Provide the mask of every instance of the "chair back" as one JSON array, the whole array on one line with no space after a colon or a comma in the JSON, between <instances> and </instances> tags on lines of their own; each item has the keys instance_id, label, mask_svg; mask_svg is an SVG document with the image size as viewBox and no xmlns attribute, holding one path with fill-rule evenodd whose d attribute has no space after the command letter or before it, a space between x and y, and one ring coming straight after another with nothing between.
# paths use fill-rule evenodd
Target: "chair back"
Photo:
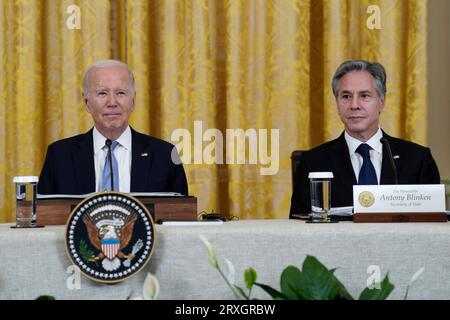
<instances>
[{"instance_id":1,"label":"chair back","mask_svg":"<svg viewBox=\"0 0 450 320\"><path fill-rule=\"evenodd\" d=\"M294 189L295 187L294 178L299 169L300 164L301 156L304 151L302 150L296 150L292 152L291 157L291 165L292 177L292 181L293 191L295 191Z\"/></svg>"}]
</instances>

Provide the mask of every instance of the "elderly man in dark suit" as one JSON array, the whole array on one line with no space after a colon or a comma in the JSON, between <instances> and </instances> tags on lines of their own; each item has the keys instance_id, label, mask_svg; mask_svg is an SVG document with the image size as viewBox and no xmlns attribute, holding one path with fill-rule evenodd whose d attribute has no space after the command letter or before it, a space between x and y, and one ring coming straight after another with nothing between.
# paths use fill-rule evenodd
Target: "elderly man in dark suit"
<instances>
[{"instance_id":1,"label":"elderly man in dark suit","mask_svg":"<svg viewBox=\"0 0 450 320\"><path fill-rule=\"evenodd\" d=\"M331 186L331 207L353 206L353 185L360 184L393 184L397 182L401 184L436 184L440 183L439 171L429 149L420 145L387 135L379 126L379 117L385 105L386 93L386 74L383 65L360 60L344 62L335 72L332 82L333 93L336 99L338 112L346 130L336 139L319 146L302 154L299 168L294 179L294 190L291 201L290 218L294 214L311 212L308 172L331 171L334 175ZM388 150L389 145L396 170L392 165Z\"/></svg>"},{"instance_id":2,"label":"elderly man in dark suit","mask_svg":"<svg viewBox=\"0 0 450 320\"><path fill-rule=\"evenodd\" d=\"M107 190L113 190L127 193L132 192L178 192L187 196L188 192L187 181L183 167L180 163L176 150L172 144L156 138L139 133L132 129L129 124L130 115L134 109L135 99L134 76L126 64L115 60L105 60L93 64L85 73L83 84L83 97L86 109L91 114L94 121L94 127L86 133L52 143L48 148L45 161L38 184L38 194L83 194Z\"/></svg>"}]
</instances>

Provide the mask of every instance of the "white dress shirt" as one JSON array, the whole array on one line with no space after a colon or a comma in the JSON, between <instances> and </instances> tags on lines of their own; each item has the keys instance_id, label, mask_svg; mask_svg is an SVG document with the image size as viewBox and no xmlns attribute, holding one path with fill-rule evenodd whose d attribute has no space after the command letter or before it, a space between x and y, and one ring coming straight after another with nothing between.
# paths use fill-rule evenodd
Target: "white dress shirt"
<instances>
[{"instance_id":1,"label":"white dress shirt","mask_svg":"<svg viewBox=\"0 0 450 320\"><path fill-rule=\"evenodd\" d=\"M118 144L115 148L113 152L118 164L119 188L119 192L130 193L130 187L131 173L132 141L131 130L129 126L127 128L117 140ZM106 139L94 126L93 133L94 161L95 165L96 187L96 192L103 191L101 190L103 182L103 173L108 149L105 143Z\"/></svg>"},{"instance_id":2,"label":"white dress shirt","mask_svg":"<svg viewBox=\"0 0 450 320\"><path fill-rule=\"evenodd\" d=\"M360 170L363 163L363 157L358 153L356 151L360 144L365 143L369 145L372 148L369 152L371 161L374 167L376 173L378 184L380 184L381 169L382 163L382 144L379 140L384 136L380 127L377 132L366 142L359 141L359 140L352 137L345 131L345 139L347 143L350 155L352 165L357 181L358 179Z\"/></svg>"}]
</instances>

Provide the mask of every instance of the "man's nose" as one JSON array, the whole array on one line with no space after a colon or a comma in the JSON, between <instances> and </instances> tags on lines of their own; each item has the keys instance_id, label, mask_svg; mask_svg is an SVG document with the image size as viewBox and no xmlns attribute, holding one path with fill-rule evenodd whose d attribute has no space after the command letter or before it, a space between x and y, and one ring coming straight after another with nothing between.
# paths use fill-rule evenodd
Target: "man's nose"
<instances>
[{"instance_id":1,"label":"man's nose","mask_svg":"<svg viewBox=\"0 0 450 320\"><path fill-rule=\"evenodd\" d=\"M350 108L353 109L359 109L360 107L359 103L359 99L357 95L354 95L351 100L350 103Z\"/></svg>"},{"instance_id":2,"label":"man's nose","mask_svg":"<svg viewBox=\"0 0 450 320\"><path fill-rule=\"evenodd\" d=\"M116 93L111 92L112 93L109 93L108 97L107 106L110 107L115 107L119 104L117 102L117 98L115 94Z\"/></svg>"}]
</instances>

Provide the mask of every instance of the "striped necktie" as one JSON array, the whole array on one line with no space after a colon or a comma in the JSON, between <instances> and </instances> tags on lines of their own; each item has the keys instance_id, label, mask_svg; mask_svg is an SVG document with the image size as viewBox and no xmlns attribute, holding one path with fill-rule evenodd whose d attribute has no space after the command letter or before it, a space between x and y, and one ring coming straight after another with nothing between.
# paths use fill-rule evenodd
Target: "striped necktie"
<instances>
[{"instance_id":1,"label":"striped necktie","mask_svg":"<svg viewBox=\"0 0 450 320\"><path fill-rule=\"evenodd\" d=\"M114 189L113 191L119 191L118 165L117 160L114 154L114 150L118 144L118 142L117 141L113 141L110 148L108 148L108 152L106 158L103 174L102 187L102 191L108 190L112 191L111 184L110 161L109 152L111 152L112 163L113 177L114 183L113 181Z\"/></svg>"}]
</instances>

